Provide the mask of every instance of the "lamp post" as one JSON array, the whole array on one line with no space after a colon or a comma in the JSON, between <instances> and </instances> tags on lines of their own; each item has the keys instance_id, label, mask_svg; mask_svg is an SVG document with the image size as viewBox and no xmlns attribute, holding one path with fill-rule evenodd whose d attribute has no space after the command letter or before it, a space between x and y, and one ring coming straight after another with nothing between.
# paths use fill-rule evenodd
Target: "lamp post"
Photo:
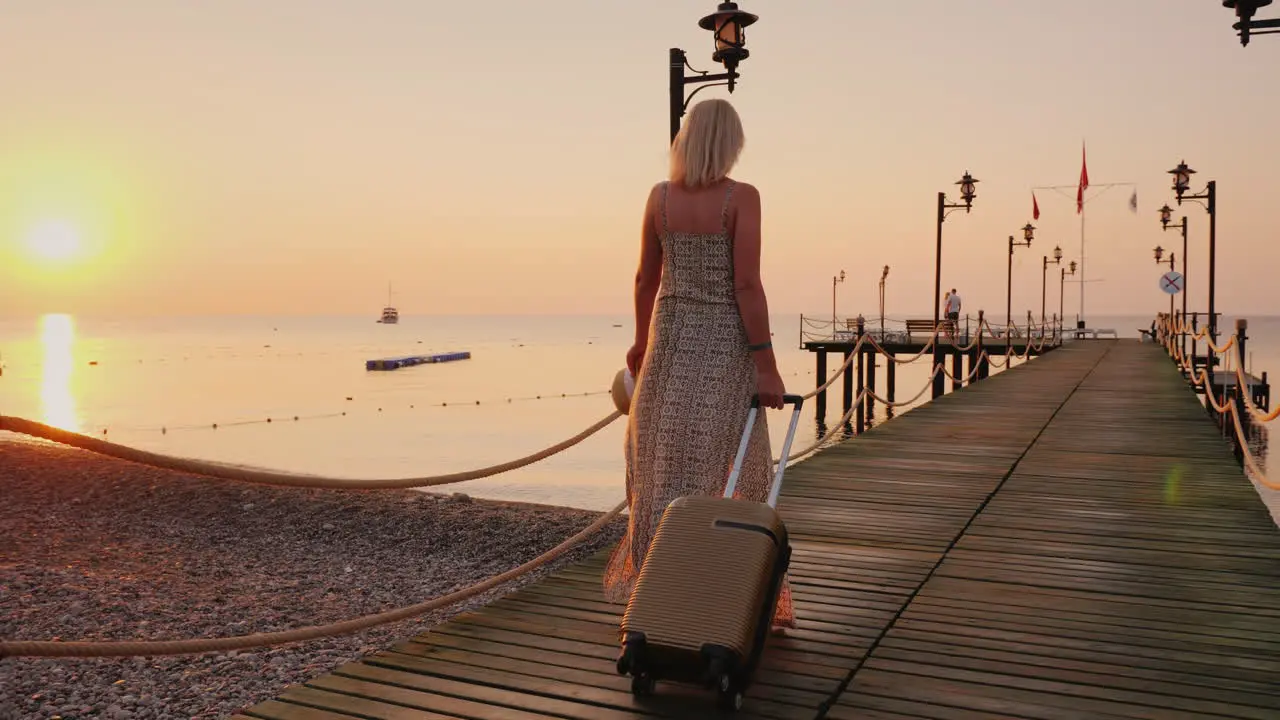
<instances>
[{"instance_id":1,"label":"lamp post","mask_svg":"<svg viewBox=\"0 0 1280 720\"><path fill-rule=\"evenodd\" d=\"M1043 256L1042 277L1042 324L1047 321L1046 310L1046 291L1047 265L1051 263L1048 256ZM1061 264L1061 260L1063 256L1060 246L1055 246L1053 253L1053 257L1052 264Z\"/></svg>"},{"instance_id":2,"label":"lamp post","mask_svg":"<svg viewBox=\"0 0 1280 720\"><path fill-rule=\"evenodd\" d=\"M727 86L730 93L734 90L736 81L740 76L736 70L739 63L750 55L746 47L745 28L758 20L758 16L739 10L736 2L720 2L715 12L704 17L698 23L701 28L713 31L715 48L711 59L724 65L727 72L716 74L695 70L689 65L685 51L678 48L670 48L669 56L670 139L673 143L679 130L681 120L692 97L707 85L697 88L686 98L684 94L684 85L706 83ZM685 68L696 74L692 76L685 76Z\"/></svg>"},{"instance_id":3,"label":"lamp post","mask_svg":"<svg viewBox=\"0 0 1280 720\"><path fill-rule=\"evenodd\" d=\"M1059 314L1060 322L1063 322L1064 312L1065 286L1065 277L1069 274L1073 276L1076 274L1077 264L1075 261L1071 261L1068 266L1061 269L1060 292L1060 310ZM1059 342L1063 341L1060 338Z\"/></svg>"},{"instance_id":4,"label":"lamp post","mask_svg":"<svg viewBox=\"0 0 1280 720\"><path fill-rule=\"evenodd\" d=\"M960 180L955 183L960 187L963 203L947 203L945 192L937 193L937 210L935 264L934 332L936 336L940 322L941 280L942 226L948 211L963 208L968 213L976 196L975 186L978 181L966 171ZM933 379L932 398L941 397L944 390L944 376L938 372ZM940 346L935 337L933 359L935 368L943 360Z\"/></svg>"},{"instance_id":5,"label":"lamp post","mask_svg":"<svg viewBox=\"0 0 1280 720\"><path fill-rule=\"evenodd\" d=\"M1271 4L1273 0L1223 0L1223 6L1235 10L1237 16L1240 20L1231 27L1238 31L1242 46L1248 45L1251 32L1256 35L1280 33L1280 18L1261 20L1251 20L1257 9Z\"/></svg>"},{"instance_id":6,"label":"lamp post","mask_svg":"<svg viewBox=\"0 0 1280 720\"><path fill-rule=\"evenodd\" d=\"M846 275L844 270L842 269L838 276L833 276L832 281L832 310L833 332L833 338L836 331L837 316L836 311L836 286L838 282L842 283L845 279Z\"/></svg>"},{"instance_id":7,"label":"lamp post","mask_svg":"<svg viewBox=\"0 0 1280 720\"><path fill-rule=\"evenodd\" d=\"M1188 231L1187 218L1184 214L1179 225L1170 225L1170 221L1173 211L1166 203L1159 211L1162 227L1165 231L1172 227L1181 229L1183 253L1182 262L1183 288L1181 294L1181 312L1184 323L1187 313L1188 279L1187 265L1188 251ZM1186 353L1185 342L1186 334L1182 332L1183 352Z\"/></svg>"},{"instance_id":8,"label":"lamp post","mask_svg":"<svg viewBox=\"0 0 1280 720\"><path fill-rule=\"evenodd\" d=\"M1022 228L1024 241L1015 241L1014 236L1010 235L1008 241L1009 245L1008 250L1008 270L1007 293L1007 330L1012 327L1011 305L1012 273L1012 261L1015 246L1019 246L1030 247L1032 242L1035 228L1029 222ZM1010 339L1006 336L1006 343Z\"/></svg>"},{"instance_id":9,"label":"lamp post","mask_svg":"<svg viewBox=\"0 0 1280 720\"><path fill-rule=\"evenodd\" d=\"M1197 172L1189 168L1183 160L1178 166L1168 172L1174 176L1173 190L1175 191L1178 204L1182 204L1183 200L1205 201L1204 205L1209 215L1209 263L1208 294L1209 332L1213 341L1217 342L1217 316L1215 311L1216 241L1216 181L1212 180L1208 181L1206 190L1202 193L1193 195L1187 193L1191 175Z\"/></svg>"},{"instance_id":10,"label":"lamp post","mask_svg":"<svg viewBox=\"0 0 1280 720\"><path fill-rule=\"evenodd\" d=\"M1164 250L1161 246L1157 245L1154 249L1154 256L1156 264L1164 264L1163 258ZM1176 253L1171 252L1167 262L1171 270L1175 270L1175 261ZM1170 293L1169 300L1170 309L1168 314L1172 322L1174 309L1174 296Z\"/></svg>"},{"instance_id":11,"label":"lamp post","mask_svg":"<svg viewBox=\"0 0 1280 720\"><path fill-rule=\"evenodd\" d=\"M883 269L879 284L880 306L880 330L881 328L880 342L884 342L885 334L885 285L887 277L889 273L889 266L885 265Z\"/></svg>"}]
</instances>

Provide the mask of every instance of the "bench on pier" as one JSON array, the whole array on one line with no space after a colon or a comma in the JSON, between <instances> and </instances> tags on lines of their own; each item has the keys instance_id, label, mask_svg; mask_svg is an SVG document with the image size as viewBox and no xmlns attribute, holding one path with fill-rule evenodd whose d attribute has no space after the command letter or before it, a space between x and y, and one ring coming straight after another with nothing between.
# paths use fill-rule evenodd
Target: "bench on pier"
<instances>
[{"instance_id":1,"label":"bench on pier","mask_svg":"<svg viewBox=\"0 0 1280 720\"><path fill-rule=\"evenodd\" d=\"M934 321L931 319L908 319L905 321L907 331L908 341L917 333L924 336L932 335L934 327ZM938 325L944 333L948 333L954 335L956 331L956 323L950 320L944 319L938 321Z\"/></svg>"},{"instance_id":2,"label":"bench on pier","mask_svg":"<svg viewBox=\"0 0 1280 720\"><path fill-rule=\"evenodd\" d=\"M1075 339L1080 339L1087 335L1093 339L1097 339L1099 335L1107 335L1113 338L1118 338L1118 334L1116 330L1112 328L1078 328L1074 329L1068 329L1067 332L1074 333Z\"/></svg>"}]
</instances>

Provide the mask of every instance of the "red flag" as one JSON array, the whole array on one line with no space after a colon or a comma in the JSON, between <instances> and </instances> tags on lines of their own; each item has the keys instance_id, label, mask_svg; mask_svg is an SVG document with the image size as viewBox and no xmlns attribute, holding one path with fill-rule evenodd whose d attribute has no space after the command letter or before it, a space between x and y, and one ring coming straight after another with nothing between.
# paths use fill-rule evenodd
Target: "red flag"
<instances>
[{"instance_id":1,"label":"red flag","mask_svg":"<svg viewBox=\"0 0 1280 720\"><path fill-rule=\"evenodd\" d=\"M1082 143L1082 167L1078 189L1077 198L1077 210L1078 214L1082 212L1084 201L1084 193L1089 185L1087 170L1087 164L1085 148Z\"/></svg>"},{"instance_id":2,"label":"red flag","mask_svg":"<svg viewBox=\"0 0 1280 720\"><path fill-rule=\"evenodd\" d=\"M1033 219L1039 220L1040 213L1036 199L1033 190Z\"/></svg>"}]
</instances>

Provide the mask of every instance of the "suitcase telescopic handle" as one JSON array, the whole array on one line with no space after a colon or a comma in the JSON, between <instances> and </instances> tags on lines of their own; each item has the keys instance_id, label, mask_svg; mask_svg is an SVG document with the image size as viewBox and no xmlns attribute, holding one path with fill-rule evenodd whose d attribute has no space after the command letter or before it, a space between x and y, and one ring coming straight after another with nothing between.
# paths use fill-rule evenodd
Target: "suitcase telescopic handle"
<instances>
[{"instance_id":1,"label":"suitcase telescopic handle","mask_svg":"<svg viewBox=\"0 0 1280 720\"><path fill-rule=\"evenodd\" d=\"M799 395L785 394L782 402L795 406L791 415L788 431L784 441L779 463L767 502L770 507L776 507L787 460L797 428L804 397ZM733 496L759 408L759 397L754 395L749 411L735 459L725 487L724 497L728 498Z\"/></svg>"},{"instance_id":2,"label":"suitcase telescopic handle","mask_svg":"<svg viewBox=\"0 0 1280 720\"><path fill-rule=\"evenodd\" d=\"M794 394L783 394L783 404L793 404L799 409L802 405L804 400L803 396ZM752 398L751 408L759 408L759 396L757 395Z\"/></svg>"}]
</instances>

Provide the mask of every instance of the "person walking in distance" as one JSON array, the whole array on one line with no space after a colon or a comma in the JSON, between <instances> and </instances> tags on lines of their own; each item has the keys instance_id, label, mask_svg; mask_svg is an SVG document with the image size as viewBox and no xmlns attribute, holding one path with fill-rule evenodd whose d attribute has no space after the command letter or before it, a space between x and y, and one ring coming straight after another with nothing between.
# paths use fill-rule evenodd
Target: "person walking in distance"
<instances>
[{"instance_id":1,"label":"person walking in distance","mask_svg":"<svg viewBox=\"0 0 1280 720\"><path fill-rule=\"evenodd\" d=\"M766 299L760 276L761 238L761 200L756 187L727 177L745 144L739 115L726 100L712 99L695 105L671 147L669 179L652 186L643 217L640 260L635 282L636 339L625 360L636 379L625 441L625 485L629 516L627 531L606 565L603 581L605 598L618 603L627 603L664 510L678 496L723 494L753 398L758 394L761 408L782 408L785 389L772 348ZM772 478L772 455L767 424L762 414L754 423L734 496L763 503L768 497ZM784 578L772 624L774 631L797 627L789 584Z\"/></svg>"},{"instance_id":2,"label":"person walking in distance","mask_svg":"<svg viewBox=\"0 0 1280 720\"><path fill-rule=\"evenodd\" d=\"M946 317L949 322L949 332L953 338L958 329L958 323L961 307L961 298L958 294L956 289L952 288L947 296L945 307Z\"/></svg>"}]
</instances>

